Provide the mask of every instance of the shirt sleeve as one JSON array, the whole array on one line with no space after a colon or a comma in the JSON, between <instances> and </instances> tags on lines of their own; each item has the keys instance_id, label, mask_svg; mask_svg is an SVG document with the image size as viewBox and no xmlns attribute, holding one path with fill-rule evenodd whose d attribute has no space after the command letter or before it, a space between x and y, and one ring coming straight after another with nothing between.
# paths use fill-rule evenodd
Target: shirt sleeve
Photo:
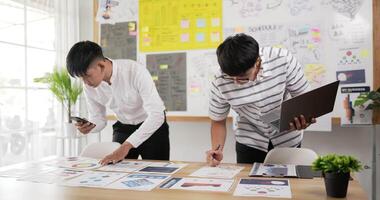
<instances>
[{"instance_id":1,"label":"shirt sleeve","mask_svg":"<svg viewBox=\"0 0 380 200\"><path fill-rule=\"evenodd\" d=\"M230 105L225 98L223 98L214 80L211 84L209 103L209 116L212 120L219 121L226 119L228 115L230 109Z\"/></svg>"},{"instance_id":2,"label":"shirt sleeve","mask_svg":"<svg viewBox=\"0 0 380 200\"><path fill-rule=\"evenodd\" d=\"M87 87L89 86L84 86L84 93L86 98L87 104L87 108L89 115L89 121L95 124L96 125L91 131L91 133L95 133L100 131L103 130L107 123L106 114L106 107L95 100L93 96L95 95L91 95L89 90Z\"/></svg>"},{"instance_id":3,"label":"shirt sleeve","mask_svg":"<svg viewBox=\"0 0 380 200\"><path fill-rule=\"evenodd\" d=\"M143 107L146 112L148 116L146 120L142 124L133 134L128 137L127 141L132 144L132 146L136 148L149 138L156 130L160 128L163 123L164 123L165 117L164 113L165 107L158 93L153 80L149 72L145 67L141 65L142 66L137 66L139 69L136 75L133 83L142 99L143 103Z\"/></svg>"},{"instance_id":4,"label":"shirt sleeve","mask_svg":"<svg viewBox=\"0 0 380 200\"><path fill-rule=\"evenodd\" d=\"M289 93L293 97L297 96L310 90L310 86L308 81L305 76L304 73L303 69L301 65L293 55L289 52L288 51L287 58L287 63L288 61L287 69L286 84L286 88Z\"/></svg>"}]
</instances>

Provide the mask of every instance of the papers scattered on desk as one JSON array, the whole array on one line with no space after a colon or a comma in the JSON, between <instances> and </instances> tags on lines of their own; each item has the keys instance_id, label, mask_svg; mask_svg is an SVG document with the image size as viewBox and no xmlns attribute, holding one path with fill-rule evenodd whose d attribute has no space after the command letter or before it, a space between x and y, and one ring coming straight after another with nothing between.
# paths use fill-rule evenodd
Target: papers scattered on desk
<instances>
[{"instance_id":1,"label":"papers scattered on desk","mask_svg":"<svg viewBox=\"0 0 380 200\"><path fill-rule=\"evenodd\" d=\"M273 164L268 164L256 163L256 161L253 165L251 172L248 174L251 176L262 176L281 177L297 177L296 169L295 165L291 165Z\"/></svg>"},{"instance_id":2,"label":"papers scattered on desk","mask_svg":"<svg viewBox=\"0 0 380 200\"><path fill-rule=\"evenodd\" d=\"M30 176L30 175L39 173L44 172L48 172L48 171L56 169L56 168L48 166L36 164L31 164L29 165L28 165L16 168L3 171L0 171L0 177L17 178L21 178L26 176Z\"/></svg>"},{"instance_id":3,"label":"papers scattered on desk","mask_svg":"<svg viewBox=\"0 0 380 200\"><path fill-rule=\"evenodd\" d=\"M68 169L64 169L60 168L61 169L56 169L51 171L40 173L35 174L31 175L18 179L18 180L22 181L26 181L42 183L47 183L51 184L54 183L59 184L68 179L76 177L83 174L85 172L84 171Z\"/></svg>"},{"instance_id":4,"label":"papers scattered on desk","mask_svg":"<svg viewBox=\"0 0 380 200\"><path fill-rule=\"evenodd\" d=\"M210 167L206 166L199 169L190 175L191 176L199 177L214 178L222 178L231 179L235 177L240 171L244 169L244 167L235 166L231 165L220 165L216 167Z\"/></svg>"},{"instance_id":5,"label":"papers scattered on desk","mask_svg":"<svg viewBox=\"0 0 380 200\"><path fill-rule=\"evenodd\" d=\"M125 176L127 174L123 173L109 172L88 171L87 171L82 175L64 182L63 185L69 186L73 186L94 187L104 187L117 180Z\"/></svg>"},{"instance_id":6,"label":"papers scattered on desk","mask_svg":"<svg viewBox=\"0 0 380 200\"><path fill-rule=\"evenodd\" d=\"M265 179L241 179L234 192L234 196L240 196L261 197L265 197L286 198L291 198L291 191L290 187L289 180L285 180Z\"/></svg>"},{"instance_id":7,"label":"papers scattered on desk","mask_svg":"<svg viewBox=\"0 0 380 200\"><path fill-rule=\"evenodd\" d=\"M97 169L97 170L104 171L129 172L133 172L138 170L151 164L150 162L138 161L130 161L124 160L124 161L114 164L106 165Z\"/></svg>"},{"instance_id":8,"label":"papers scattered on desk","mask_svg":"<svg viewBox=\"0 0 380 200\"><path fill-rule=\"evenodd\" d=\"M76 169L83 170L95 169L100 167L99 160L90 158L82 157L62 157L64 158L59 158L46 162L45 164L49 166L64 168Z\"/></svg>"},{"instance_id":9,"label":"papers scattered on desk","mask_svg":"<svg viewBox=\"0 0 380 200\"><path fill-rule=\"evenodd\" d=\"M139 172L144 173L156 173L169 174L173 174L180 170L182 168L186 166L188 164L177 164L169 162L154 162L150 164L148 164L150 165L139 170Z\"/></svg>"},{"instance_id":10,"label":"papers scattered on desk","mask_svg":"<svg viewBox=\"0 0 380 200\"><path fill-rule=\"evenodd\" d=\"M132 190L149 191L153 189L159 185L170 177L169 175L148 174L131 174L119 180L118 180L111 184L107 186L107 188L114 189L127 189Z\"/></svg>"},{"instance_id":11,"label":"papers scattered on desk","mask_svg":"<svg viewBox=\"0 0 380 200\"><path fill-rule=\"evenodd\" d=\"M216 179L194 178L171 178L161 186L160 187L160 188L165 189L179 189L186 190L205 191L224 192L228 192L232 185L234 181L235 180L221 179Z\"/></svg>"}]
</instances>

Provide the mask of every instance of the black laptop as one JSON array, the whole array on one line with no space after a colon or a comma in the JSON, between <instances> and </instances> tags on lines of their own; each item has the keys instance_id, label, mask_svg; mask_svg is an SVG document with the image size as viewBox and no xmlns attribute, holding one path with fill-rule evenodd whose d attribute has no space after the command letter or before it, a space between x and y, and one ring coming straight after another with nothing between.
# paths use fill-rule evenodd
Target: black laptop
<instances>
[{"instance_id":1,"label":"black laptop","mask_svg":"<svg viewBox=\"0 0 380 200\"><path fill-rule=\"evenodd\" d=\"M281 108L269 113L264 115L261 117L262 121L266 123L271 125L274 129L281 133L289 130L289 123L294 121L294 117L299 117L300 115L304 115L307 122L310 122L312 118L316 118L331 112L333 111L337 92L339 84L339 80L315 89L300 95L287 100L282 103Z\"/></svg>"}]
</instances>

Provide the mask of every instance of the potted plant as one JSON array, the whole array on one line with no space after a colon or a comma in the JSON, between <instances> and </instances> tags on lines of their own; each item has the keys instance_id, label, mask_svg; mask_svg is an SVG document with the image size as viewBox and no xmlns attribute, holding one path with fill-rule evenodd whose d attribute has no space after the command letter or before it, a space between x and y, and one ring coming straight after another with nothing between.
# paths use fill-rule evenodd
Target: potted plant
<instances>
[{"instance_id":1,"label":"potted plant","mask_svg":"<svg viewBox=\"0 0 380 200\"><path fill-rule=\"evenodd\" d=\"M35 78L33 82L48 84L50 90L56 98L62 105L63 108L65 108L67 116L67 120L64 125L64 129L63 132L65 136L72 136L76 134L76 129L71 120L72 108L74 106L83 90L82 86L79 82L72 81L66 69L64 68L59 69L55 68L52 73L48 73L44 76L39 78Z\"/></svg>"},{"instance_id":2,"label":"potted plant","mask_svg":"<svg viewBox=\"0 0 380 200\"><path fill-rule=\"evenodd\" d=\"M328 154L330 155L320 156L314 161L312 165L312 169L316 171L321 171L323 175L325 184L326 192L328 196L342 198L346 196L349 181L351 172L357 172L363 169L360 161L355 158L351 156L340 155L332 154Z\"/></svg>"}]
</instances>

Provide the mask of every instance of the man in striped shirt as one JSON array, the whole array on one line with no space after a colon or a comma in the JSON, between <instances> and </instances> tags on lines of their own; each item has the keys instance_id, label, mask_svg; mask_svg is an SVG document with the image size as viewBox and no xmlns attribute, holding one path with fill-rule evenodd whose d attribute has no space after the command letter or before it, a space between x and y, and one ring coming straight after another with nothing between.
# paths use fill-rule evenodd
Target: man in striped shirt
<instances>
[{"instance_id":1,"label":"man in striped shirt","mask_svg":"<svg viewBox=\"0 0 380 200\"><path fill-rule=\"evenodd\" d=\"M243 34L238 34L228 38L218 47L217 52L218 61L221 69L216 75L211 85L211 89L209 107L209 115L212 121L211 127L212 149L207 152L207 160L210 166L217 166L223 158L223 147L225 143L226 133L226 119L231 107L237 113L236 122L236 150L238 163L244 163L263 162L268 151L275 147L300 147L303 136L302 130L308 127L311 123L315 123L315 118L308 122L302 115L290 123L291 132L283 133L280 134L267 124L262 122L261 116L280 107L283 101L306 92L309 88L309 84L303 72L302 67L293 55L287 49L267 47L260 48L256 40L250 36Z\"/></svg>"}]
</instances>

